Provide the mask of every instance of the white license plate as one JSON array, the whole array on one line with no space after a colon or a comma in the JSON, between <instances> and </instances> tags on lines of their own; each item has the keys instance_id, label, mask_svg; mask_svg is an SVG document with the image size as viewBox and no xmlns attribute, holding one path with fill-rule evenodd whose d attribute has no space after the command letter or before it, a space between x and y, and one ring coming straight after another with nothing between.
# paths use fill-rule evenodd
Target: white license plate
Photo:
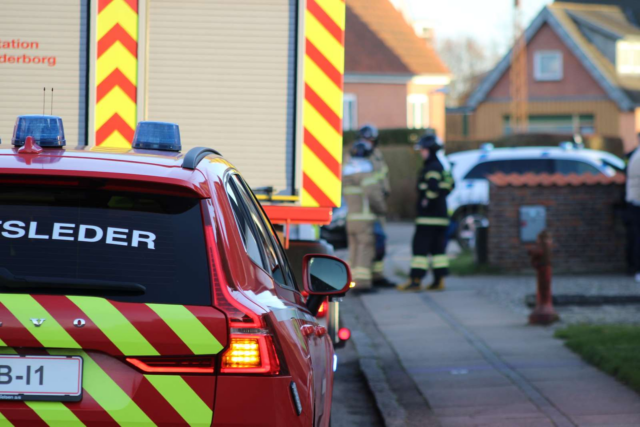
<instances>
[{"instance_id":1,"label":"white license plate","mask_svg":"<svg viewBox=\"0 0 640 427\"><path fill-rule=\"evenodd\" d=\"M82 357L76 356L34 356L0 355L0 400L37 400L60 401L79 401L82 397L82 383L83 361Z\"/></svg>"}]
</instances>

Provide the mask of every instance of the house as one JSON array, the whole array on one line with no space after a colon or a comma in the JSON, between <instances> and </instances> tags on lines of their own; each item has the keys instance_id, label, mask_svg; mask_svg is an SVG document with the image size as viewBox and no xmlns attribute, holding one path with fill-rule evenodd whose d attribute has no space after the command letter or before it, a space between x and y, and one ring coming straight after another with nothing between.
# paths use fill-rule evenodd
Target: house
<instances>
[{"instance_id":1,"label":"house","mask_svg":"<svg viewBox=\"0 0 640 427\"><path fill-rule=\"evenodd\" d=\"M389 0L346 0L345 61L344 90L344 115L343 126L346 131L370 123L382 128L420 128L433 127L444 139L445 127L445 87L450 81L449 71L431 46L416 34L412 26Z\"/></svg>"},{"instance_id":2,"label":"house","mask_svg":"<svg viewBox=\"0 0 640 427\"><path fill-rule=\"evenodd\" d=\"M562 2L556 2L544 8L525 31L527 53L528 132L593 135L621 138L626 152L637 146L637 134L640 130L640 29L633 13L621 6ZM511 105L510 90L510 76L511 52L509 52L483 80L470 95L464 114L468 115L468 140L491 140L511 133L510 118Z\"/></svg>"}]
</instances>

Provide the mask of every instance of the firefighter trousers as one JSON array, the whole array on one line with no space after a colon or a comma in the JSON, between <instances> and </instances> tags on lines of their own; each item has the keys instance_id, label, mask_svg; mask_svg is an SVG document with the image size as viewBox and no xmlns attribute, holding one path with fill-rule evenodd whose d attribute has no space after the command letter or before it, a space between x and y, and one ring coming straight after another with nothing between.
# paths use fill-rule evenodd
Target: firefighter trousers
<instances>
[{"instance_id":1,"label":"firefighter trousers","mask_svg":"<svg viewBox=\"0 0 640 427\"><path fill-rule=\"evenodd\" d=\"M347 221L347 232L349 251L349 261L353 279L356 283L356 289L370 289L372 285L372 266L375 253L374 221L352 220L354 221Z\"/></svg>"},{"instance_id":2,"label":"firefighter trousers","mask_svg":"<svg viewBox=\"0 0 640 427\"><path fill-rule=\"evenodd\" d=\"M385 228L386 222L384 218L379 218L374 224L375 250L375 254L372 266L373 281L382 280L384 279L384 259L386 252L386 240L387 238Z\"/></svg>"},{"instance_id":3,"label":"firefighter trousers","mask_svg":"<svg viewBox=\"0 0 640 427\"><path fill-rule=\"evenodd\" d=\"M447 226L435 225L423 225L417 224L413 240L413 256L411 260L411 278L418 279L424 278L429 267L429 254L432 258L432 266L434 274L436 280L448 274L449 261L445 252L446 248Z\"/></svg>"}]
</instances>

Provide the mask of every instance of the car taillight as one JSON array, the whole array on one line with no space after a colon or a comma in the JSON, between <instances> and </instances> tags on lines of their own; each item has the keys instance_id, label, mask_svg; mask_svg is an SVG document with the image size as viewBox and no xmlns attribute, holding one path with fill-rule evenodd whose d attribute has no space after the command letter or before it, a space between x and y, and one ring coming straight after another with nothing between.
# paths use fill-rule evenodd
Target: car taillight
<instances>
[{"instance_id":1,"label":"car taillight","mask_svg":"<svg viewBox=\"0 0 640 427\"><path fill-rule=\"evenodd\" d=\"M136 358L128 357L124 360L146 373L184 374L214 374L214 359L211 357L138 357Z\"/></svg>"},{"instance_id":2,"label":"car taillight","mask_svg":"<svg viewBox=\"0 0 640 427\"><path fill-rule=\"evenodd\" d=\"M340 340L345 341L349 340L351 336L351 332L348 328L342 327L344 328L340 328L338 332L338 336Z\"/></svg>"},{"instance_id":3,"label":"car taillight","mask_svg":"<svg viewBox=\"0 0 640 427\"><path fill-rule=\"evenodd\" d=\"M259 334L253 334L233 333L232 331L229 348L222 355L221 372L229 374L256 374L277 375L280 370L279 363L271 336Z\"/></svg>"},{"instance_id":4,"label":"car taillight","mask_svg":"<svg viewBox=\"0 0 640 427\"><path fill-rule=\"evenodd\" d=\"M225 278L224 272L221 267L223 265L216 247L216 243L213 228L207 206L204 201L202 205L202 213L205 231L205 237L210 263L210 269L214 292L213 296L215 306L225 312L229 319L230 326L233 328L263 328L263 323L260 318L256 313L246 306L253 303L247 299L237 289L231 289ZM246 300L246 304L241 303L239 300Z\"/></svg>"},{"instance_id":5,"label":"car taillight","mask_svg":"<svg viewBox=\"0 0 640 427\"><path fill-rule=\"evenodd\" d=\"M327 300L324 300L320 307L316 316L317 318L321 318L326 316L327 314L329 305Z\"/></svg>"}]
</instances>

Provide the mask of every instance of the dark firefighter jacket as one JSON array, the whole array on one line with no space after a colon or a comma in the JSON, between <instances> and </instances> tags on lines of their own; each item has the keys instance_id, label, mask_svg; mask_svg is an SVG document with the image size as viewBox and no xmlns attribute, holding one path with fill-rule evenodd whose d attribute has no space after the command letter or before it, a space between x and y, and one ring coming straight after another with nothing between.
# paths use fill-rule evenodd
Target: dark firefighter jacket
<instances>
[{"instance_id":1,"label":"dark firefighter jacket","mask_svg":"<svg viewBox=\"0 0 640 427\"><path fill-rule=\"evenodd\" d=\"M441 163L435 154L431 154L425 162L423 167L420 172L418 179L418 199L417 214L418 212L417 225L423 225L448 226L449 222L446 198L455 186L450 172L444 169Z\"/></svg>"}]
</instances>

